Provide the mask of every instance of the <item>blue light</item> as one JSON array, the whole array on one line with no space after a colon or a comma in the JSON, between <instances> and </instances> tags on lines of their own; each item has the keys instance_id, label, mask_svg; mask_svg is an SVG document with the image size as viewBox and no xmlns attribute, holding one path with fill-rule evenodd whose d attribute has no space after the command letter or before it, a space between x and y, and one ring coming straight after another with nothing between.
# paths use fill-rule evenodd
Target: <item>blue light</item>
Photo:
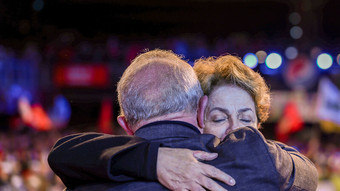
<instances>
[{"instance_id":1,"label":"blue light","mask_svg":"<svg viewBox=\"0 0 340 191\"><path fill-rule=\"evenodd\" d=\"M255 54L251 53L247 53L244 57L243 60L245 65L246 65L250 68L252 69L256 67L258 64L258 60Z\"/></svg>"},{"instance_id":2,"label":"blue light","mask_svg":"<svg viewBox=\"0 0 340 191\"><path fill-rule=\"evenodd\" d=\"M267 67L271 69L276 69L280 67L282 63L282 59L281 55L280 55L277 53L272 53L268 55L265 62Z\"/></svg>"},{"instance_id":3,"label":"blue light","mask_svg":"<svg viewBox=\"0 0 340 191\"><path fill-rule=\"evenodd\" d=\"M260 72L265 75L276 75L280 73L280 69L272 69L268 68L265 64L260 64L259 67Z\"/></svg>"},{"instance_id":4,"label":"blue light","mask_svg":"<svg viewBox=\"0 0 340 191\"><path fill-rule=\"evenodd\" d=\"M333 62L333 61L332 57L328 54L327 53L324 53L320 54L317 58L317 64L319 68L325 70L331 67Z\"/></svg>"},{"instance_id":5,"label":"blue light","mask_svg":"<svg viewBox=\"0 0 340 191\"><path fill-rule=\"evenodd\" d=\"M285 51L285 54L287 58L291 60L295 59L298 55L298 50L293 46L288 47Z\"/></svg>"},{"instance_id":6,"label":"blue light","mask_svg":"<svg viewBox=\"0 0 340 191\"><path fill-rule=\"evenodd\" d=\"M34 4L32 5L34 10L37 11L41 11L43 9L44 5L44 4L43 0L36 0L32 3Z\"/></svg>"}]
</instances>

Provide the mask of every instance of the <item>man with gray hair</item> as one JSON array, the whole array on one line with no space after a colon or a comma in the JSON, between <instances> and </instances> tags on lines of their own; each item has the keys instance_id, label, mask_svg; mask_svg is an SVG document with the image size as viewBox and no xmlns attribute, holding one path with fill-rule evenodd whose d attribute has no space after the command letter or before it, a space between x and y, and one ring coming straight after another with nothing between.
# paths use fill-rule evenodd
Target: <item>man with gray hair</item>
<instances>
[{"instance_id":1,"label":"man with gray hair","mask_svg":"<svg viewBox=\"0 0 340 191\"><path fill-rule=\"evenodd\" d=\"M283 148L269 147L265 145L263 136L253 127L240 128L228 134L222 143L213 135L201 134L204 120L204 111L207 105L208 98L203 95L199 82L191 66L172 52L160 50L153 50L138 56L125 71L117 87L119 104L121 109L121 115L117 118L118 122L127 133L134 136L116 136L94 133L75 134L62 138L56 143L49 156L48 160L51 167L68 188L79 190L166 190L165 186L172 190L226 190L280 190L285 183L294 181L294 172L279 174L268 151L276 149L280 152L287 152ZM215 160L201 162L197 161L192 154L199 158ZM236 185L234 179L223 172L230 174L237 179ZM183 148L173 152L172 148ZM210 153L218 153L218 158ZM282 176L287 173L289 177Z\"/></svg>"},{"instance_id":2,"label":"man with gray hair","mask_svg":"<svg viewBox=\"0 0 340 191\"><path fill-rule=\"evenodd\" d=\"M171 52L160 50L155 50L143 54L134 59L129 67L127 68L118 84L117 90L118 94L118 100L122 115L117 119L122 123L124 118L133 131L147 123L150 119L155 122L155 117L172 115L195 114L197 110L199 99L204 95L199 82L191 66ZM130 129L125 129L125 130L131 134Z\"/></svg>"}]
</instances>

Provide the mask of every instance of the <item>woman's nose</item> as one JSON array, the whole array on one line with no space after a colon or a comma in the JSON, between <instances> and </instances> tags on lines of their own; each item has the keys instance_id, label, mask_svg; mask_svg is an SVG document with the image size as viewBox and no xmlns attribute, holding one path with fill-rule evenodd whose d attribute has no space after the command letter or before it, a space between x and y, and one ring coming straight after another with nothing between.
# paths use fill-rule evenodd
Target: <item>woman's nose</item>
<instances>
[{"instance_id":1,"label":"woman's nose","mask_svg":"<svg viewBox=\"0 0 340 191\"><path fill-rule=\"evenodd\" d=\"M241 127L239 126L241 125L237 119L237 118L238 117L234 116L231 118L232 120L231 124L230 122L231 126L231 128L230 126L231 130L235 130Z\"/></svg>"}]
</instances>

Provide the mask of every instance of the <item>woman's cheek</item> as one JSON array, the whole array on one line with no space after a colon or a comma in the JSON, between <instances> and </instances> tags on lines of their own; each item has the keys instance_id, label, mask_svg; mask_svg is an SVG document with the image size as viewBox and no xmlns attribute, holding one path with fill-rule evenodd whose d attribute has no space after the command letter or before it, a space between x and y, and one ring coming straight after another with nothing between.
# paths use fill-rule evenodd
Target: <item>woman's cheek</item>
<instances>
[{"instance_id":1,"label":"woman's cheek","mask_svg":"<svg viewBox=\"0 0 340 191\"><path fill-rule=\"evenodd\" d=\"M211 128L210 128L206 125L204 129L204 133L207 134L214 134Z\"/></svg>"},{"instance_id":2,"label":"woman's cheek","mask_svg":"<svg viewBox=\"0 0 340 191\"><path fill-rule=\"evenodd\" d=\"M237 129L243 127L250 126L257 129L257 124L255 123L250 123L252 124L247 123L243 123L245 124L241 124L243 125L235 129Z\"/></svg>"},{"instance_id":3,"label":"woman's cheek","mask_svg":"<svg viewBox=\"0 0 340 191\"><path fill-rule=\"evenodd\" d=\"M204 132L204 133L208 134L212 134L219 138L222 138L224 136L226 128L223 126L218 126L214 125L213 127L209 125L206 125Z\"/></svg>"},{"instance_id":4,"label":"woman's cheek","mask_svg":"<svg viewBox=\"0 0 340 191\"><path fill-rule=\"evenodd\" d=\"M212 134L215 135L216 133L216 129L212 127L210 123L206 123L204 130L204 133L208 134Z\"/></svg>"}]
</instances>

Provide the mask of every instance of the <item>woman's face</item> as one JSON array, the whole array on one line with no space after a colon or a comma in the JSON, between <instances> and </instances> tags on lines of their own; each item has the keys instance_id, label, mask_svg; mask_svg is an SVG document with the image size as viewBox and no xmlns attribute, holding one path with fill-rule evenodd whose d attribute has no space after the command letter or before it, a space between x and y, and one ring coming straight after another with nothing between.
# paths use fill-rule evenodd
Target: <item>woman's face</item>
<instances>
[{"instance_id":1,"label":"woman's face","mask_svg":"<svg viewBox=\"0 0 340 191\"><path fill-rule=\"evenodd\" d=\"M205 111L205 124L204 133L212 134L221 139L224 139L227 134L231 131L241 127L248 126L257 127L258 120L257 119L254 101L248 93L244 90L236 86L232 85L220 85L213 90L209 96L208 106Z\"/></svg>"}]
</instances>

